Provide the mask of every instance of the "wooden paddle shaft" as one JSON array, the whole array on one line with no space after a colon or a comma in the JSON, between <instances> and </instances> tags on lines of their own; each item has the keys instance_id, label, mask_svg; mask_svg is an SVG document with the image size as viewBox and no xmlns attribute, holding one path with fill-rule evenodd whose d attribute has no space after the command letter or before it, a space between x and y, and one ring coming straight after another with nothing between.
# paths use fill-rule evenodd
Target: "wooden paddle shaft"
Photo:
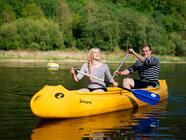
<instances>
[{"instance_id":1,"label":"wooden paddle shaft","mask_svg":"<svg viewBox=\"0 0 186 140\"><path fill-rule=\"evenodd\" d=\"M76 70L77 72L87 76L95 79L100 81L105 82L103 79L96 77L86 73L82 72L78 70Z\"/></svg>"},{"instance_id":2,"label":"wooden paddle shaft","mask_svg":"<svg viewBox=\"0 0 186 140\"><path fill-rule=\"evenodd\" d=\"M126 57L124 59L120 64L116 71L120 71L119 70L128 57L129 55L129 53L127 53ZM112 77L114 78L115 77L115 73Z\"/></svg>"}]
</instances>

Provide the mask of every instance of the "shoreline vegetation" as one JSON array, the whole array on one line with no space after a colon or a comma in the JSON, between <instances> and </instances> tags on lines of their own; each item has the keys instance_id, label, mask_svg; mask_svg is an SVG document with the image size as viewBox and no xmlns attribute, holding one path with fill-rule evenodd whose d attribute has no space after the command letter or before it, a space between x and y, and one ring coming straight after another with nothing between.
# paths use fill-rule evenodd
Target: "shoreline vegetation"
<instances>
[{"instance_id":1,"label":"shoreline vegetation","mask_svg":"<svg viewBox=\"0 0 186 140\"><path fill-rule=\"evenodd\" d=\"M66 62L85 62L86 60L88 51L82 51L75 49L67 49L63 50L48 51L44 51L22 50L10 50L8 51L0 50L0 61L3 62L39 62L43 61L48 62L61 62L59 63ZM117 51L111 52L107 51L103 51L102 54L103 61L107 63L120 63L125 56L126 54L126 52L122 51ZM186 63L186 57L182 57L163 55L158 55L154 54L158 57L159 57L161 63ZM126 63L132 63L137 59L133 56L132 56L127 59Z\"/></svg>"},{"instance_id":2,"label":"shoreline vegetation","mask_svg":"<svg viewBox=\"0 0 186 140\"><path fill-rule=\"evenodd\" d=\"M87 49L88 50L93 47L98 47L105 52L105 60L116 61L121 61L120 58L123 54L118 52L121 50L126 51L129 47L133 47L134 50L138 50L145 44L151 45L154 53L160 55L161 60L171 62L183 62L182 57L186 57L186 1L184 0L140 0L136 1L124 0L51 0L53 1L45 0L1 0L0 5L0 50L36 50L47 51L46 53L42 53L34 52L28 55L17 54L10 56L2 55L1 57L16 59L24 58L39 59L51 59L47 54L56 55L51 57L54 59L73 59L84 59L84 55L83 50ZM50 53L49 50L65 50L67 49L72 50L81 50L81 52L72 52L73 57L67 52L61 54L65 57L59 57L57 51ZM173 56L181 56L179 57L171 57Z\"/></svg>"}]
</instances>

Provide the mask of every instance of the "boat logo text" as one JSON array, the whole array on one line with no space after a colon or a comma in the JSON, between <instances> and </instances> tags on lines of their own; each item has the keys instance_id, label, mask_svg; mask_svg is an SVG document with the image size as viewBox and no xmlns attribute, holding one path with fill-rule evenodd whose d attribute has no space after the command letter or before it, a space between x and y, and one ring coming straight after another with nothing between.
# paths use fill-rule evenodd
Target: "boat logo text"
<instances>
[{"instance_id":1,"label":"boat logo text","mask_svg":"<svg viewBox=\"0 0 186 140\"><path fill-rule=\"evenodd\" d=\"M91 104L92 104L92 102L87 100L80 99L80 103Z\"/></svg>"}]
</instances>

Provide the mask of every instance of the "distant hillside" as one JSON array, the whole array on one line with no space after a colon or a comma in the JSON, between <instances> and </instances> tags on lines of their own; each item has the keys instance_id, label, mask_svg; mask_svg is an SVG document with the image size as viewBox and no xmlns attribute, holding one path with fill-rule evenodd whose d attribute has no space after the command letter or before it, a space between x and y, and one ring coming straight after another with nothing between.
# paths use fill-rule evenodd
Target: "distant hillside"
<instances>
[{"instance_id":1,"label":"distant hillside","mask_svg":"<svg viewBox=\"0 0 186 140\"><path fill-rule=\"evenodd\" d=\"M94 47L98 47L104 50L110 51L121 50L119 49L126 50L130 47L133 47L137 51L142 45L147 43L151 45L156 54L164 55L165 54L182 56L186 55L186 0L14 0L10 1L4 0L0 0L0 50L24 49L37 50L61 50L67 48L76 48L80 50L87 49Z\"/></svg>"}]
</instances>

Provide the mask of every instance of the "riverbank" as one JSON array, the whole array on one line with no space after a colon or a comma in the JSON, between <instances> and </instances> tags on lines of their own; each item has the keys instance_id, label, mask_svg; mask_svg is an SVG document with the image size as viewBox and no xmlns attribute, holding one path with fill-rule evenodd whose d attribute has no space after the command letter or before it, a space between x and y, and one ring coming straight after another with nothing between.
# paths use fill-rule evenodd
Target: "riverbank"
<instances>
[{"instance_id":1,"label":"riverbank","mask_svg":"<svg viewBox=\"0 0 186 140\"><path fill-rule=\"evenodd\" d=\"M85 62L86 60L87 55L88 51L84 51L74 50L70 49L72 50L50 51L39 51L21 50L14 50L6 51L0 50L0 61L12 61L34 62L32 61L37 62L46 61L46 62L50 61L61 62ZM121 51L116 51L114 52L102 52L102 58L104 62L111 63L117 63L121 62L121 61L126 54L125 52ZM186 57L168 56L160 56L158 55L156 56L160 58L160 62L163 63L186 63ZM132 56L128 58L126 62L129 63L131 63L135 61L137 59L133 56Z\"/></svg>"}]
</instances>

